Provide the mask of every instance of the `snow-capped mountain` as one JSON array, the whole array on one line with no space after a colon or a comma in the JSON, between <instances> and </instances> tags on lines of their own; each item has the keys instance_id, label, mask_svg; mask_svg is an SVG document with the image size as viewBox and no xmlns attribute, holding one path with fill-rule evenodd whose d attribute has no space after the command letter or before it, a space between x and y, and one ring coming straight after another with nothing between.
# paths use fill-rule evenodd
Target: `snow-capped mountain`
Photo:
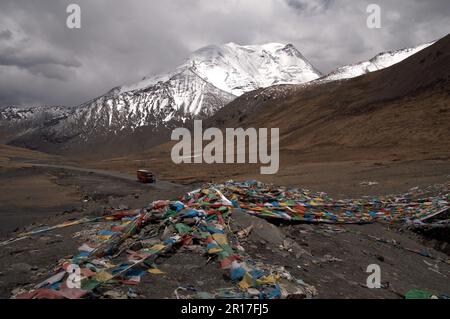
<instances>
[{"instance_id":1,"label":"snow-capped mountain","mask_svg":"<svg viewBox=\"0 0 450 319\"><path fill-rule=\"evenodd\" d=\"M64 109L61 114L55 112L53 121L37 124L25 131L27 135L50 137L59 141L76 138L85 142L97 137L123 133L130 134L141 128L152 131L169 127L173 124L195 118L207 118L243 93L277 84L301 84L319 78L322 74L311 65L292 44L271 43L263 45L242 46L232 43L227 44L208 46L194 52L179 66L164 74L149 76L134 84L117 87L97 98L78 106ZM18 118L24 117L25 113L19 113Z\"/></svg>"},{"instance_id":2,"label":"snow-capped mountain","mask_svg":"<svg viewBox=\"0 0 450 319\"><path fill-rule=\"evenodd\" d=\"M172 120L181 121L191 118L202 118L210 116L238 96L246 92L271 85L288 83L297 84L304 83L319 78L321 74L308 62L294 46L275 43L258 46L240 46L233 43L222 45L217 45L205 47L191 54L182 65L167 73L148 77L134 84L118 87L100 97L75 108L71 122L78 126L82 126L88 130L97 130L104 133L110 131L117 133L124 129L134 129L144 126L159 126ZM88 132L83 128L84 135Z\"/></svg>"},{"instance_id":3,"label":"snow-capped mountain","mask_svg":"<svg viewBox=\"0 0 450 319\"><path fill-rule=\"evenodd\" d=\"M331 81L354 78L365 74L383 69L389 67L402 61L433 44L434 42L418 45L417 47L397 50L381 53L377 55L368 61L361 62L354 64L341 67L332 72L319 80L320 81Z\"/></svg>"},{"instance_id":4,"label":"snow-capped mountain","mask_svg":"<svg viewBox=\"0 0 450 319\"><path fill-rule=\"evenodd\" d=\"M58 116L64 114L67 108L60 106L50 106L30 107L10 106L0 108L0 119L3 120L12 122L17 121L22 121L26 120L31 121L39 118L40 117L53 117Z\"/></svg>"},{"instance_id":5,"label":"snow-capped mountain","mask_svg":"<svg viewBox=\"0 0 450 319\"><path fill-rule=\"evenodd\" d=\"M59 106L40 106L30 107L9 106L5 107L0 107L0 143L7 143L25 136L31 135L45 127L52 126L64 120L70 112L67 107Z\"/></svg>"},{"instance_id":6,"label":"snow-capped mountain","mask_svg":"<svg viewBox=\"0 0 450 319\"><path fill-rule=\"evenodd\" d=\"M289 44L271 43L259 46L255 45L247 46L242 46L232 43L222 45L215 45L204 47L195 52L179 67L172 72L163 75L149 76L135 84L121 87L121 92L126 92L146 88L161 81L165 82L174 75L187 69L191 69L203 79L223 91L239 96L245 93L259 88L263 88L278 84L302 84L319 78L321 74L317 69L313 67L293 45Z\"/></svg>"},{"instance_id":7,"label":"snow-capped mountain","mask_svg":"<svg viewBox=\"0 0 450 319\"><path fill-rule=\"evenodd\" d=\"M62 106L50 106L28 107L26 108L18 106L9 106L0 108L0 126L20 126L24 128L29 127L35 127L58 118L64 118L69 112L67 108Z\"/></svg>"},{"instance_id":8,"label":"snow-capped mountain","mask_svg":"<svg viewBox=\"0 0 450 319\"><path fill-rule=\"evenodd\" d=\"M85 138L92 134L102 134L117 133L123 130L133 130L145 126L160 126L171 121L184 121L191 118L205 118L212 115L221 108L243 93L277 84L301 84L318 78L322 75L309 63L293 45L273 43L257 46L240 46L233 43L205 47L191 54L182 65L167 73L154 76L149 76L134 84L117 87L106 94L73 109L72 115L64 125L65 130L75 127L81 128L81 135Z\"/></svg>"},{"instance_id":9,"label":"snow-capped mountain","mask_svg":"<svg viewBox=\"0 0 450 319\"><path fill-rule=\"evenodd\" d=\"M184 120L195 117L202 118L209 117L236 97L219 89L203 79L191 68L185 68L174 74L166 80L141 88L123 92L121 88L114 89L109 93L74 109L71 121L85 128L84 133L89 133L94 130L98 133L119 132L125 129L130 130L145 126L160 126L172 120Z\"/></svg>"},{"instance_id":10,"label":"snow-capped mountain","mask_svg":"<svg viewBox=\"0 0 450 319\"><path fill-rule=\"evenodd\" d=\"M311 84L351 78L388 67L401 61L432 44L430 43L413 48L382 53L368 61L339 68L325 77L305 59L299 51L291 44L270 43L263 45L242 46L232 43L208 46L194 52L179 66L164 74L148 76L136 83L117 87L97 98L76 107L10 108L0 109L0 129L6 128L17 137L12 143L33 148L44 148L48 145L63 147L69 140L71 144L85 144L90 141L92 145L111 141L111 135L117 140L121 136L140 136L144 138L170 131L171 127L195 118L206 118L212 115L239 96L247 92L280 84Z\"/></svg>"}]
</instances>

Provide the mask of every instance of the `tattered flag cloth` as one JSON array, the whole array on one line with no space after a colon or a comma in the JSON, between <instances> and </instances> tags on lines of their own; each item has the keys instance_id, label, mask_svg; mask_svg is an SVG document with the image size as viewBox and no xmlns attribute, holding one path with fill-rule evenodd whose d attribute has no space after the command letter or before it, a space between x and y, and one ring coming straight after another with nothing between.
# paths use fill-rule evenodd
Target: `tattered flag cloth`
<instances>
[{"instance_id":1,"label":"tattered flag cloth","mask_svg":"<svg viewBox=\"0 0 450 319\"><path fill-rule=\"evenodd\" d=\"M384 222L391 223L422 219L427 216L436 212L448 210L450 205L450 197L449 193L434 197L423 198L413 201L410 194L405 194L401 196L386 196L385 198L363 199L334 200L325 193L316 193L301 189L291 188L282 188L256 182L237 183L229 182L222 185L216 185L215 188L220 190L225 196L238 204L240 208L253 215L268 219L272 218L290 221L296 221L316 223L355 224L378 222Z\"/></svg>"},{"instance_id":2,"label":"tattered flag cloth","mask_svg":"<svg viewBox=\"0 0 450 319\"><path fill-rule=\"evenodd\" d=\"M30 290L17 294L12 298L69 298L98 297L97 293L103 285L139 285L143 276L164 274L155 265L156 260L161 254L173 253L182 246L198 245L209 259L217 259L219 267L229 273L233 287L210 294L203 293L200 298L207 297L228 298L233 295L242 298L282 298L288 296L284 284L287 279L304 298L312 297L317 293L313 287L294 277L285 270L253 260L244 253L238 237L230 231L228 226L233 210L237 208L249 214L263 218L297 222L347 224L381 222L392 223L422 221L449 209L449 193L433 197L412 200L412 194L373 199L343 200L334 200L323 193L315 193L299 189L277 187L252 181L243 183L229 182L222 184L208 184L203 188L186 194L175 201L156 201L144 209L118 213L101 219L106 228L99 231L79 248L79 254L69 259L61 260L53 275ZM72 290L68 284L80 284Z\"/></svg>"}]
</instances>

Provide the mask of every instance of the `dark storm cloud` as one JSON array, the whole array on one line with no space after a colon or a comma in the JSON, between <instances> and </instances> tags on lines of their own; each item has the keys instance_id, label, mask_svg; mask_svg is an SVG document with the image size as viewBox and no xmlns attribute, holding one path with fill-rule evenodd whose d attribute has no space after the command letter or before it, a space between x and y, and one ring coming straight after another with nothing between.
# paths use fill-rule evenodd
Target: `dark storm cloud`
<instances>
[{"instance_id":1,"label":"dark storm cloud","mask_svg":"<svg viewBox=\"0 0 450 319\"><path fill-rule=\"evenodd\" d=\"M65 54L54 49L50 50L44 47L40 47L38 43L30 39L21 39L16 42L13 38L13 33L7 29L8 33L3 38L0 44L0 65L15 67L26 70L32 74L49 78L62 80L66 79L66 72L65 68L81 67L83 65L73 57ZM2 33L0 33L0 39L1 37Z\"/></svg>"},{"instance_id":2,"label":"dark storm cloud","mask_svg":"<svg viewBox=\"0 0 450 319\"><path fill-rule=\"evenodd\" d=\"M286 3L291 7L297 10L299 13L304 14L306 13L309 14L313 13L314 14L320 13L328 9L330 6L335 0L286 0Z\"/></svg>"},{"instance_id":3,"label":"dark storm cloud","mask_svg":"<svg viewBox=\"0 0 450 319\"><path fill-rule=\"evenodd\" d=\"M136 81L149 74L161 72L177 65L193 50L208 44L234 42L241 44L258 44L268 42L292 43L320 70L327 72L338 66L368 59L379 52L399 48L412 46L439 38L449 33L450 17L450 7L447 0L366 0L144 0L68 0L1 0L0 5L0 104L52 104L75 105L102 94L115 86ZM368 29L366 25L366 5L376 2L382 7L382 29ZM71 30L66 27L66 6L71 3L78 3L81 8L82 26L80 30Z\"/></svg>"},{"instance_id":4,"label":"dark storm cloud","mask_svg":"<svg viewBox=\"0 0 450 319\"><path fill-rule=\"evenodd\" d=\"M12 32L9 30L8 29L0 31L0 40L8 40L12 38Z\"/></svg>"}]
</instances>

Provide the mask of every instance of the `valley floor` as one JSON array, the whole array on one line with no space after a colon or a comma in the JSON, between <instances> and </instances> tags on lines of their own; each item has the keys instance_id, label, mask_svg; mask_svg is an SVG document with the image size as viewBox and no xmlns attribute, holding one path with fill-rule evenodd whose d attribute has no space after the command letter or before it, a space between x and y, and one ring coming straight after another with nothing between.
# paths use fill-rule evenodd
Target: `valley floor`
<instances>
[{"instance_id":1,"label":"valley floor","mask_svg":"<svg viewBox=\"0 0 450 319\"><path fill-rule=\"evenodd\" d=\"M26 150L1 146L0 167L0 241L13 237L22 231L82 218L100 216L106 210L122 207L140 208L157 199L174 199L186 192L198 188L205 180L242 179L256 178L251 169L235 167L225 169L209 167L201 170L194 166L180 169L161 161L147 162L137 159L116 160L100 162L77 162ZM271 244L269 239L252 237L244 245L245 250L252 256L270 264L283 266L295 276L316 287L319 298L402 298L410 289L424 289L439 295L450 293L450 257L442 252L449 251L449 243L424 238L406 229L378 224L343 226L297 224L293 225L281 224L277 228L282 238L297 243L305 253L296 254ZM445 158L421 159L408 161L380 160L299 163L282 170L277 180L261 180L278 184L303 186L312 190L325 191L336 197L372 196L404 192L415 186L426 187L431 185L448 183L450 179L450 161ZM62 257L75 254L82 241L78 235L86 226L79 225L50 232L5 246L0 249L0 298L9 298L13 291L48 278L53 268ZM224 277L216 262L207 263L205 257L190 251L181 251L175 255L164 255L156 262L165 275L147 275L139 286L133 287L138 298L175 298L174 291L179 286L192 285L202 292L231 286L230 281ZM383 289L368 289L365 285L367 276L366 269L369 264L380 264L382 272ZM143 185L135 182L134 171L140 166L151 168L160 180L154 185ZM117 287L120 296L127 296L127 287ZM261 220L262 228L271 226L268 222Z\"/></svg>"}]
</instances>

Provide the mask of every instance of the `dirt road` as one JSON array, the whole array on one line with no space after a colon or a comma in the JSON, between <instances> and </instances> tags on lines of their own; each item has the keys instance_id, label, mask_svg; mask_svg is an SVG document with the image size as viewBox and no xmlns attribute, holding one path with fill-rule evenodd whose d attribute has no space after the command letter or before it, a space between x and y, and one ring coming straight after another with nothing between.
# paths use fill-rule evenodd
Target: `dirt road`
<instances>
[{"instance_id":1,"label":"dirt road","mask_svg":"<svg viewBox=\"0 0 450 319\"><path fill-rule=\"evenodd\" d=\"M32 164L33 167L49 168L54 169L60 169L68 171L76 172L80 172L84 173L93 174L100 176L118 179L124 180L126 181L137 182L137 177L126 173L97 169L86 168L71 166L62 165L46 164ZM178 185L170 182L164 181L159 181L154 184L142 184L142 186L151 187L157 189L168 189L172 187L177 187Z\"/></svg>"},{"instance_id":2,"label":"dirt road","mask_svg":"<svg viewBox=\"0 0 450 319\"><path fill-rule=\"evenodd\" d=\"M0 237L9 237L13 231L18 231L26 227L44 223L58 215L68 215L72 216L91 215L106 209L116 208L120 206L135 207L143 207L153 200L162 199L169 199L190 190L191 186L183 186L168 182L159 180L154 184L140 184L135 177L125 173L56 164L34 163L29 163L28 167L23 167L11 169L0 175L1 190L0 197Z\"/></svg>"},{"instance_id":3,"label":"dirt road","mask_svg":"<svg viewBox=\"0 0 450 319\"><path fill-rule=\"evenodd\" d=\"M306 252L300 255L281 249L278 244L270 247L264 241L270 232L261 229L265 239L249 238L244 247L247 253L268 263L285 267L295 276L316 287L319 293L318 298L399 298L410 289L426 289L437 294L448 293L450 270L447 256L435 250L436 242L424 242L422 238L411 232L382 225L346 226L300 225L278 225L281 239L296 243ZM198 188L198 184L181 185L164 181L149 185L138 183L131 170L108 171L108 166L93 169L72 165L59 165L57 160L35 160L21 161L20 165L10 166L13 160L5 161L5 168L0 176L0 239L14 237L14 230L34 229L42 225L52 225L89 216L97 216L110 209L125 206L132 208L146 207L151 201L161 199L174 199L186 192ZM0 251L0 298L9 298L13 290L44 280L50 276L53 268L62 257L73 255L84 241L76 235L90 225L84 225L54 231L3 247ZM163 276L146 276L136 290L140 298L174 298L173 292L180 284L193 285L201 291L211 291L217 288L230 286L215 262L206 264L203 255L181 250L178 254L165 256L158 261L158 267L167 274ZM367 265L375 263L381 265L383 289L371 290L364 286ZM359 185L360 180L380 181L380 187L386 188L389 184L380 179L380 165L371 165L374 176L364 176L353 182L356 190L368 192L368 188ZM316 179L321 176L311 169L311 180L316 180L318 190L337 182L339 178ZM431 177L447 170L439 170L434 162L434 170L427 171ZM348 174L348 180L356 178L354 174ZM179 169L172 173L188 174Z\"/></svg>"}]
</instances>

